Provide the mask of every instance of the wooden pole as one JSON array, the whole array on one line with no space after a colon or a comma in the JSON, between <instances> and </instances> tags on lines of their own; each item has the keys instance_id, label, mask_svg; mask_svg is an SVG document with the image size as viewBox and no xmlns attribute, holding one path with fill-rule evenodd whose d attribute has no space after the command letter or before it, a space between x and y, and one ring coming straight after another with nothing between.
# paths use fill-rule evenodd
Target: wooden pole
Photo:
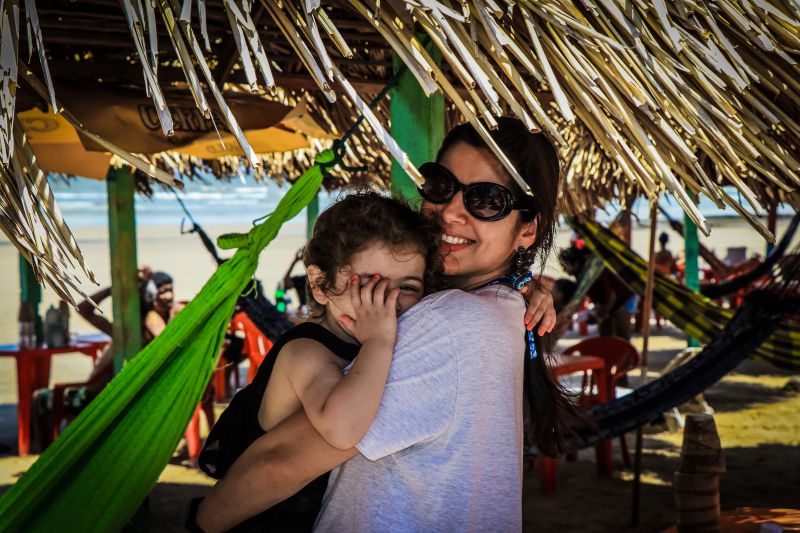
<instances>
[{"instance_id":1,"label":"wooden pole","mask_svg":"<svg viewBox=\"0 0 800 533\"><path fill-rule=\"evenodd\" d=\"M655 248L658 208L658 199L651 204L650 222L649 261L648 261L646 286L642 317L642 345L640 370L641 374L640 387L647 383L647 377L649 357L650 314L652 306L655 271ZM643 440L642 427L638 426L636 434L636 444L634 468L634 482L632 498L632 514L631 521L633 527L638 527L640 518L641 461Z\"/></svg>"},{"instance_id":2,"label":"wooden pole","mask_svg":"<svg viewBox=\"0 0 800 533\"><path fill-rule=\"evenodd\" d=\"M768 230L774 235L776 235L777 225L777 216L778 202L777 197L774 202L769 206L768 217L767 224L768 222ZM767 256L770 254L775 245L776 244L767 242L765 251Z\"/></svg>"},{"instance_id":3,"label":"wooden pole","mask_svg":"<svg viewBox=\"0 0 800 533\"><path fill-rule=\"evenodd\" d=\"M685 248L685 273L684 278L686 286L695 292L699 292L700 287L699 264L698 260L700 247L697 227L689 216L684 213L684 223L683 228ZM700 344L700 340L687 335L687 343L688 347L698 347ZM689 192L690 195L695 203L697 202L697 196Z\"/></svg>"},{"instance_id":4,"label":"wooden pole","mask_svg":"<svg viewBox=\"0 0 800 533\"><path fill-rule=\"evenodd\" d=\"M141 309L139 289L134 195L135 185L133 173L131 167L123 167L116 169L112 167L108 171L107 180L109 219L110 262L113 314L113 347L115 355L115 372L119 372L125 360L130 360L141 349Z\"/></svg>"},{"instance_id":5,"label":"wooden pole","mask_svg":"<svg viewBox=\"0 0 800 533\"><path fill-rule=\"evenodd\" d=\"M428 98L411 72L407 71L399 77L398 84L391 90L391 134L416 166L429 161L433 161L443 140L445 131L444 97L439 91ZM413 205L419 202L419 195L415 185L397 162L393 160L391 174L392 192L393 196L405 199ZM426 48L434 60L440 63L442 54L432 44ZM393 60L394 71L405 67L403 61L395 54Z\"/></svg>"}]
</instances>

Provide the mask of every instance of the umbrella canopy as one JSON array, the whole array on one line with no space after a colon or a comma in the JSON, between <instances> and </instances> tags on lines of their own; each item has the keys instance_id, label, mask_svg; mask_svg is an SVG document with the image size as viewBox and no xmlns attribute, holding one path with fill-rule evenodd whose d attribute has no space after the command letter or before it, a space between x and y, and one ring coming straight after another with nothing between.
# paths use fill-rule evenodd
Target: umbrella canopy
<instances>
[{"instance_id":1,"label":"umbrella canopy","mask_svg":"<svg viewBox=\"0 0 800 533\"><path fill-rule=\"evenodd\" d=\"M170 107L176 119L174 136L166 137L161 131L157 113L149 99L125 96L99 91L90 94L60 89L59 94L65 104L90 130L129 152L150 155L171 151L184 155L208 160L229 156L241 157L243 153L234 136L220 127L224 122L218 117L205 119L189 99L170 99ZM112 155L96 143L80 135L64 117L35 107L19 112L17 116L43 171L76 175L96 179L105 179ZM250 94L235 93L226 97L253 150L259 155L310 148L309 138L326 138L330 135L308 113L303 101L293 108Z\"/></svg>"}]
</instances>

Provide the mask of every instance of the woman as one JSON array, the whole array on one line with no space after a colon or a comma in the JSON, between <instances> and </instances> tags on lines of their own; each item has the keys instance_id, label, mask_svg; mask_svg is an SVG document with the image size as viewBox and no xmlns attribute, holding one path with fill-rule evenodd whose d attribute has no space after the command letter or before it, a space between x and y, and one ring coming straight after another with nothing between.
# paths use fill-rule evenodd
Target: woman
<instances>
[{"instance_id":1,"label":"woman","mask_svg":"<svg viewBox=\"0 0 800 533\"><path fill-rule=\"evenodd\" d=\"M301 412L295 414L250 446L199 507L196 523L205 531L224 530L291 495L315 477L335 467L315 529L320 531L487 530L521 530L523 363L526 368L526 385L532 404L532 434L538 449L552 455L561 448L562 415L571 406L549 377L543 358L528 341L522 319L526 315L522 297L509 286L507 276L527 270L537 256L544 259L552 243L559 174L557 152L543 134L531 134L518 119L502 118L493 136L535 194L527 198L470 125L459 125L447 135L434 164L423 165L422 211L439 218L443 226L442 245L446 282L455 289L432 294L401 317L392 366L379 412L365 438L352 450L338 450L326 444Z\"/></svg>"}]
</instances>

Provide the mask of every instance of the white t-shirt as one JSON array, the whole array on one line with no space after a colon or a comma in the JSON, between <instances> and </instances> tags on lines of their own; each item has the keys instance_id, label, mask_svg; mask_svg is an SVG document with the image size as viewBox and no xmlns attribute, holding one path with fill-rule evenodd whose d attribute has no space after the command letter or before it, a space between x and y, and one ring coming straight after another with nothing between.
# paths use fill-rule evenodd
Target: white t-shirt
<instances>
[{"instance_id":1,"label":"white t-shirt","mask_svg":"<svg viewBox=\"0 0 800 533\"><path fill-rule=\"evenodd\" d=\"M525 351L522 296L507 287L496 285L469 292L450 290L428 296L400 318L398 336L385 392L375 420L357 448L362 453L332 472L315 531L322 532L517 532L521 530L523 361Z\"/></svg>"}]
</instances>

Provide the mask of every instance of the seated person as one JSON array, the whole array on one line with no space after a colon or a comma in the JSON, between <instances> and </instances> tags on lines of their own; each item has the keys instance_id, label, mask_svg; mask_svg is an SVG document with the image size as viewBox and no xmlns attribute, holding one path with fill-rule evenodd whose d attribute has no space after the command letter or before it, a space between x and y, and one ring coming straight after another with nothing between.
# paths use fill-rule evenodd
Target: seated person
<instances>
[{"instance_id":1,"label":"seated person","mask_svg":"<svg viewBox=\"0 0 800 533\"><path fill-rule=\"evenodd\" d=\"M141 308L141 322L142 348L161 333L177 310L174 300L173 281L169 275L163 272L152 272L149 267L144 266L139 268L139 284ZM114 376L114 351L113 343L109 343L97 360L84 386L65 389L65 412L76 416L92 399L98 395ZM33 442L38 444L41 453L50 443L52 435L50 431L53 395L52 389L40 389L34 393L34 405L32 423ZM78 306L78 313L100 331L109 336L113 336L113 326L111 321L97 312L96 306L111 295L111 286L97 292Z\"/></svg>"},{"instance_id":2,"label":"seated person","mask_svg":"<svg viewBox=\"0 0 800 533\"><path fill-rule=\"evenodd\" d=\"M614 273L605 268L589 289L588 295L594 304L594 308L588 319L589 323L597 323L600 336L617 336L629 341L632 333L631 312L628 305L634 295L633 291ZM559 259L565 271L579 280L585 266L591 254L588 250L575 247L560 250Z\"/></svg>"}]
</instances>

